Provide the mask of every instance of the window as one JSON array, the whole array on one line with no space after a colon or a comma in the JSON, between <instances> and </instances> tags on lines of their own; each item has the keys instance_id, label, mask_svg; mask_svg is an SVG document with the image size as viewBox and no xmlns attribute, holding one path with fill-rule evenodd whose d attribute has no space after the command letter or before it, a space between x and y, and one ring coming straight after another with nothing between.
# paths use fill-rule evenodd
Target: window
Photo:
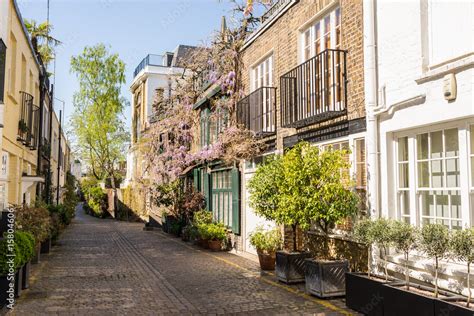
<instances>
[{"instance_id":1,"label":"window","mask_svg":"<svg viewBox=\"0 0 474 316\"><path fill-rule=\"evenodd\" d=\"M317 21L303 32L302 36L303 50L303 62L317 55L327 49L339 49L341 45L341 19L340 8L337 8L321 19Z\"/></svg>"},{"instance_id":2,"label":"window","mask_svg":"<svg viewBox=\"0 0 474 316\"><path fill-rule=\"evenodd\" d=\"M21 71L20 76L21 74L20 90L26 92L27 92L27 63L26 58L22 53L21 55Z\"/></svg>"},{"instance_id":3,"label":"window","mask_svg":"<svg viewBox=\"0 0 474 316\"><path fill-rule=\"evenodd\" d=\"M354 176L355 180L355 188L360 198L360 210L366 210L367 208L366 194L367 180L366 159L365 140L364 138L354 140L353 167L355 174Z\"/></svg>"},{"instance_id":4,"label":"window","mask_svg":"<svg viewBox=\"0 0 474 316\"><path fill-rule=\"evenodd\" d=\"M398 159L397 166L398 173L397 190L399 217L402 220L410 224L410 199L409 176L409 164L408 141L408 137L402 137L398 139L397 150L397 155Z\"/></svg>"},{"instance_id":5,"label":"window","mask_svg":"<svg viewBox=\"0 0 474 316\"><path fill-rule=\"evenodd\" d=\"M200 118L200 126L201 132L200 131L201 140L200 138L201 148L208 146L216 142L220 133L228 126L228 114L227 110L219 109L213 113L209 108L206 108L201 111Z\"/></svg>"},{"instance_id":6,"label":"window","mask_svg":"<svg viewBox=\"0 0 474 316\"><path fill-rule=\"evenodd\" d=\"M11 59L10 78L9 91L11 95L15 94L16 86L16 79L17 67L16 69L17 63L17 42L15 37L12 32L11 34L10 32L11 48Z\"/></svg>"},{"instance_id":7,"label":"window","mask_svg":"<svg viewBox=\"0 0 474 316\"><path fill-rule=\"evenodd\" d=\"M265 87L272 87L273 85L273 56L270 56L264 60L256 66L252 68L253 90L257 90L258 88Z\"/></svg>"},{"instance_id":8,"label":"window","mask_svg":"<svg viewBox=\"0 0 474 316\"><path fill-rule=\"evenodd\" d=\"M6 152L2 152L1 161L0 178L5 179L7 178L8 172L8 160L9 154Z\"/></svg>"},{"instance_id":9,"label":"window","mask_svg":"<svg viewBox=\"0 0 474 316\"><path fill-rule=\"evenodd\" d=\"M5 44L1 38L0 41L0 102L2 102L3 104L4 98L4 93L5 75L6 55L6 48Z\"/></svg>"}]
</instances>

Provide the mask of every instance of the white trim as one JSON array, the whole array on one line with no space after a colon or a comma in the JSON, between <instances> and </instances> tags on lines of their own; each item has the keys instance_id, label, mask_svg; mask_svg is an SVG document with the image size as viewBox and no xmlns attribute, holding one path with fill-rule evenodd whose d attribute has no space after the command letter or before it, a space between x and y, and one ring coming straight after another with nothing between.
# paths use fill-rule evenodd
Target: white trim
<instances>
[{"instance_id":1,"label":"white trim","mask_svg":"<svg viewBox=\"0 0 474 316\"><path fill-rule=\"evenodd\" d=\"M316 20L320 20L324 17L329 13L334 10L340 5L339 1L335 1L329 4L324 8L319 11L308 20L296 29L301 33L302 33L308 28L312 26Z\"/></svg>"}]
</instances>

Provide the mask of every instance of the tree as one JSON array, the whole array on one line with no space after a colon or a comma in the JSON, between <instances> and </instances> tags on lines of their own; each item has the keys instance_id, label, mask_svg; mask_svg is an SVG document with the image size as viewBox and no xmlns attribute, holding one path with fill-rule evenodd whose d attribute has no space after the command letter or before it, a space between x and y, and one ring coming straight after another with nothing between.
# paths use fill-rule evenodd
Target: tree
<instances>
[{"instance_id":1,"label":"tree","mask_svg":"<svg viewBox=\"0 0 474 316\"><path fill-rule=\"evenodd\" d=\"M392 242L393 230L393 222L389 220L383 218L379 218L373 222L373 224L370 230L372 237L371 237L376 245L383 250L383 263L384 267L385 279L388 280L387 261L387 256L389 248Z\"/></svg>"},{"instance_id":2,"label":"tree","mask_svg":"<svg viewBox=\"0 0 474 316\"><path fill-rule=\"evenodd\" d=\"M51 35L50 35L54 27L48 22L43 22L39 24L34 20L25 19L24 22L27 29L30 35L32 44L34 48L41 57L42 60L46 66L54 59L54 48L62 43Z\"/></svg>"},{"instance_id":3,"label":"tree","mask_svg":"<svg viewBox=\"0 0 474 316\"><path fill-rule=\"evenodd\" d=\"M356 241L366 246L367 248L367 266L368 276L370 279L371 273L371 257L372 245L374 242L372 231L373 223L370 219L364 219L357 223L354 228L353 234Z\"/></svg>"},{"instance_id":4,"label":"tree","mask_svg":"<svg viewBox=\"0 0 474 316\"><path fill-rule=\"evenodd\" d=\"M112 189L116 191L116 179L119 175L116 169L117 163L123 159L123 144L128 141L128 135L125 130L122 111L128 102L121 95L121 87L125 82L125 65L118 55L110 53L103 43L92 47L86 47L81 55L71 57L71 71L76 75L79 82L79 90L74 95L73 101L75 109L71 119L72 126L75 133L78 150L83 159L88 165L93 176L100 181L110 177Z\"/></svg>"},{"instance_id":5,"label":"tree","mask_svg":"<svg viewBox=\"0 0 474 316\"><path fill-rule=\"evenodd\" d=\"M450 242L450 238L448 229L444 225L438 224L428 224L423 226L421 230L421 246L423 251L430 257L434 258L435 262L435 297L438 298L438 277L439 261L447 256L449 250Z\"/></svg>"},{"instance_id":6,"label":"tree","mask_svg":"<svg viewBox=\"0 0 474 316\"><path fill-rule=\"evenodd\" d=\"M468 292L467 307L469 308L472 295L471 291L470 282L470 267L474 260L474 227L469 229L459 230L454 232L452 236L451 245L451 251L454 257L465 262L467 266L467 286Z\"/></svg>"},{"instance_id":7,"label":"tree","mask_svg":"<svg viewBox=\"0 0 474 316\"><path fill-rule=\"evenodd\" d=\"M408 263L409 255L412 250L416 249L417 245L417 238L418 230L414 227L408 223L400 221L394 221L392 228L392 240L397 250L404 253L405 261L405 282L407 290L409 290L409 272Z\"/></svg>"}]
</instances>

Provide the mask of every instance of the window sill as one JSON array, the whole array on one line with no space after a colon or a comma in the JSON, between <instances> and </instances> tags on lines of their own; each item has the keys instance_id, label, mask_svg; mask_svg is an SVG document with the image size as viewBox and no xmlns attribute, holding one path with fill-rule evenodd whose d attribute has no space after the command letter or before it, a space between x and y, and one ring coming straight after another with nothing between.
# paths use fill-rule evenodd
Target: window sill
<instances>
[{"instance_id":1,"label":"window sill","mask_svg":"<svg viewBox=\"0 0 474 316\"><path fill-rule=\"evenodd\" d=\"M455 73L474 67L474 53L471 53L459 59L454 59L448 62L441 64L438 66L431 66L429 70L423 73L422 76L414 80L418 84L422 84L434 80L438 79L449 73Z\"/></svg>"}]
</instances>

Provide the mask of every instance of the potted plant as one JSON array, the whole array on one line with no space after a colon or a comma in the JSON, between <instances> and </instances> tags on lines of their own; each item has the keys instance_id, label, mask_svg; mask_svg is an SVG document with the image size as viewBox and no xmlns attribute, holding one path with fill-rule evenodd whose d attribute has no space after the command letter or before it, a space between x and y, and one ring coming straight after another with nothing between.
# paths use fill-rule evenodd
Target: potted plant
<instances>
[{"instance_id":1,"label":"potted plant","mask_svg":"<svg viewBox=\"0 0 474 316\"><path fill-rule=\"evenodd\" d=\"M21 254L20 258L19 263L22 267L21 272L21 289L25 289L29 288L30 263L30 262L33 257L35 253L35 241L33 235L27 232L17 231L15 235L15 241L18 245L19 251Z\"/></svg>"},{"instance_id":2,"label":"potted plant","mask_svg":"<svg viewBox=\"0 0 474 316\"><path fill-rule=\"evenodd\" d=\"M209 249L213 251L220 251L222 248L222 243L225 239L227 235L227 231L225 226L221 223L213 223L205 225L207 226L207 227L206 231L209 245Z\"/></svg>"},{"instance_id":3,"label":"potted plant","mask_svg":"<svg viewBox=\"0 0 474 316\"><path fill-rule=\"evenodd\" d=\"M206 225L212 223L212 213L206 210L201 210L199 211L194 213L193 216L192 222L196 229L197 234L196 235L196 240L198 244L199 245L204 248L208 248L208 239L207 234Z\"/></svg>"},{"instance_id":4,"label":"potted plant","mask_svg":"<svg viewBox=\"0 0 474 316\"><path fill-rule=\"evenodd\" d=\"M38 251L38 248L46 250L49 250L50 246L51 232L51 219L50 214L46 208L39 206L30 207L26 206L16 206L15 209L15 213L16 219L15 226L17 230L29 232L33 235L35 240L37 243L35 250Z\"/></svg>"},{"instance_id":5,"label":"potted plant","mask_svg":"<svg viewBox=\"0 0 474 316\"><path fill-rule=\"evenodd\" d=\"M302 149L300 145L289 151L283 156L277 155L267 160L257 168L256 172L250 180L248 185L250 200L250 205L254 210L256 214L268 220L273 221L277 224L291 227L292 231L292 245L285 244L285 249L276 252L276 275L279 281L287 283L294 283L303 282L305 278L304 273L304 260L311 256L309 252L300 250L298 246L297 233L297 228L308 228L310 224L310 219L309 214L305 213L303 206L298 198L299 189L298 184L294 183L284 192L285 183L285 175L289 173L299 166L291 166L293 155L287 155L295 150L300 153ZM285 204L283 201L283 193L287 194ZM284 166L288 169L285 172ZM295 190L294 195L291 189Z\"/></svg>"},{"instance_id":6,"label":"potted plant","mask_svg":"<svg viewBox=\"0 0 474 316\"><path fill-rule=\"evenodd\" d=\"M372 257L372 247L375 241L373 232L374 220L366 219L357 223L354 228L353 235L354 239L365 247L367 248L367 273L355 272L347 272L345 278L346 303L347 307L367 315L383 315L383 299L381 285L386 281L372 274Z\"/></svg>"},{"instance_id":7,"label":"potted plant","mask_svg":"<svg viewBox=\"0 0 474 316\"><path fill-rule=\"evenodd\" d=\"M453 315L473 315L474 313L473 305L471 301L472 298L470 276L471 271L470 266L474 261L474 228L454 231L451 238L451 256L459 260L465 262L467 269L466 287L468 293L467 300L463 297L459 296L447 299L441 299L435 300L435 311L436 315L441 315L445 311L451 311Z\"/></svg>"},{"instance_id":8,"label":"potted plant","mask_svg":"<svg viewBox=\"0 0 474 316\"><path fill-rule=\"evenodd\" d=\"M384 315L388 316L393 315L414 315L418 316L425 315L434 315L434 308L435 298L439 297L438 282L439 260L447 257L450 244L450 238L448 229L444 225L438 224L427 224L422 227L419 237L419 245L421 249L425 254L434 259L435 267L435 275L434 279L435 289L428 287L416 285L412 285L408 291L404 286L404 283L395 284L397 283L387 284L383 286L384 305ZM447 298L447 293L443 293ZM425 293L433 293L431 295Z\"/></svg>"},{"instance_id":9,"label":"potted plant","mask_svg":"<svg viewBox=\"0 0 474 316\"><path fill-rule=\"evenodd\" d=\"M262 270L275 270L276 251L281 249L282 242L282 238L281 234L280 229L276 227L270 230L265 230L262 226L258 226L250 235L250 244L256 248L259 260L260 266Z\"/></svg>"},{"instance_id":10,"label":"potted plant","mask_svg":"<svg viewBox=\"0 0 474 316\"><path fill-rule=\"evenodd\" d=\"M329 245L330 239L329 234L332 228L345 219L352 216L357 212L359 203L358 195L351 190L352 184L348 172L343 171L349 169L350 165L346 158L349 153L347 150L328 150L322 151L317 147L304 143L300 150L292 153L292 159L297 161L296 165L289 164L292 168L283 168L289 171L285 176L285 182L289 184L295 183L299 187L298 192L293 192L293 200L297 200L300 208L305 214L309 214L310 222L316 224L316 228L322 233L323 243L323 251L315 254L315 258L305 259L305 273L306 289L308 293L321 297L329 297L345 295L345 274L349 269L349 262L332 251ZM283 197L283 206L292 200L284 198L288 195L285 190L290 189L290 185L285 185Z\"/></svg>"}]
</instances>

